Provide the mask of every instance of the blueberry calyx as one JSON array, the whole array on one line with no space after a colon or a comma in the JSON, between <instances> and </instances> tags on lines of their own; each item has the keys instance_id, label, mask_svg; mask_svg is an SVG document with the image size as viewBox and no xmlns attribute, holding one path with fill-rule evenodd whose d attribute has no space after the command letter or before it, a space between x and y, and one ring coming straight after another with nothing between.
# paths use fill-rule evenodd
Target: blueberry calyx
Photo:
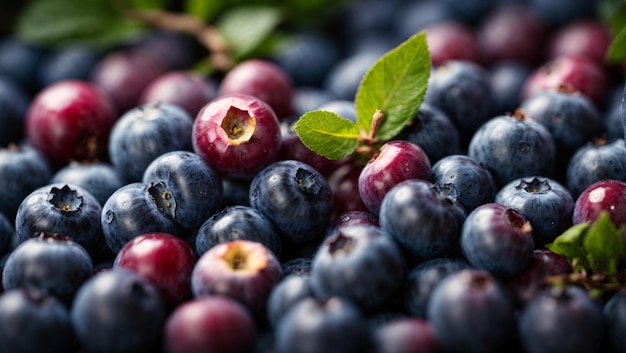
<instances>
[{"instance_id":1,"label":"blueberry calyx","mask_svg":"<svg viewBox=\"0 0 626 353\"><path fill-rule=\"evenodd\" d=\"M329 246L329 251L331 255L333 255L339 252L346 253L350 252L353 248L354 242L354 238L347 236L340 232L335 237L335 238L330 241Z\"/></svg>"},{"instance_id":2,"label":"blueberry calyx","mask_svg":"<svg viewBox=\"0 0 626 353\"><path fill-rule=\"evenodd\" d=\"M148 187L148 191L155 203L160 212L172 219L175 219L176 215L176 201L173 195L167 187L163 181L157 183L153 183Z\"/></svg>"},{"instance_id":3,"label":"blueberry calyx","mask_svg":"<svg viewBox=\"0 0 626 353\"><path fill-rule=\"evenodd\" d=\"M302 168L297 168L295 175L295 179L298 185L300 185L306 193L315 195L320 192L321 186L317 179L315 174L307 170Z\"/></svg>"},{"instance_id":4,"label":"blueberry calyx","mask_svg":"<svg viewBox=\"0 0 626 353\"><path fill-rule=\"evenodd\" d=\"M433 185L433 189L439 199L452 203L456 202L458 197L458 192L454 184L450 183L438 183Z\"/></svg>"},{"instance_id":5,"label":"blueberry calyx","mask_svg":"<svg viewBox=\"0 0 626 353\"><path fill-rule=\"evenodd\" d=\"M520 188L529 193L536 193L534 194L542 193L546 193L551 190L551 187L546 179L541 179L534 177L531 181L521 180L517 188Z\"/></svg>"},{"instance_id":6,"label":"blueberry calyx","mask_svg":"<svg viewBox=\"0 0 626 353\"><path fill-rule=\"evenodd\" d=\"M57 210L61 212L75 212L79 210L83 202L83 197L79 195L75 190L71 189L66 183L62 188L52 187L48 197L48 202Z\"/></svg>"}]
</instances>

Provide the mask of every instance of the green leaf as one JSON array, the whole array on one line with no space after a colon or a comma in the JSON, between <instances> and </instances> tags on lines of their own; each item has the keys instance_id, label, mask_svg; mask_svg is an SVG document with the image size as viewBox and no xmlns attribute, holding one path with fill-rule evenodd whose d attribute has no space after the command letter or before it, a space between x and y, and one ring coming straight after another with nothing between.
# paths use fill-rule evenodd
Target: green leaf
<instances>
[{"instance_id":1,"label":"green leaf","mask_svg":"<svg viewBox=\"0 0 626 353\"><path fill-rule=\"evenodd\" d=\"M317 153L330 159L340 159L352 153L357 146L357 139L359 136L359 130L357 124L340 116L333 112L320 110L314 110L306 113L299 118L295 124L294 128L298 136L305 146Z\"/></svg>"},{"instance_id":2,"label":"green leaf","mask_svg":"<svg viewBox=\"0 0 626 353\"><path fill-rule=\"evenodd\" d=\"M185 12L205 22L206 22L214 18L219 11L225 6L225 0L186 0L185 5Z\"/></svg>"},{"instance_id":3,"label":"green leaf","mask_svg":"<svg viewBox=\"0 0 626 353\"><path fill-rule=\"evenodd\" d=\"M614 62L621 61L626 59L626 27L623 27L614 37L607 51L607 60Z\"/></svg>"},{"instance_id":4,"label":"green leaf","mask_svg":"<svg viewBox=\"0 0 626 353\"><path fill-rule=\"evenodd\" d=\"M546 248L553 252L566 258L570 261L576 260L584 268L588 269L589 265L587 261L587 254L584 248L583 243L584 236L589 228L589 223L582 223L573 226L557 237L552 243L546 244Z\"/></svg>"},{"instance_id":5,"label":"green leaf","mask_svg":"<svg viewBox=\"0 0 626 353\"><path fill-rule=\"evenodd\" d=\"M591 271L611 275L616 274L618 263L624 256L625 252L625 245L621 233L611 221L607 211L602 212L589 228L583 240L583 244Z\"/></svg>"},{"instance_id":6,"label":"green leaf","mask_svg":"<svg viewBox=\"0 0 626 353\"><path fill-rule=\"evenodd\" d=\"M272 32L282 20L282 13L278 8L269 6L241 6L230 9L222 15L216 25L218 29L228 43L234 57L239 58L246 56L257 48Z\"/></svg>"},{"instance_id":7,"label":"green leaf","mask_svg":"<svg viewBox=\"0 0 626 353\"><path fill-rule=\"evenodd\" d=\"M134 9L161 9L165 8L168 2L168 0L129 0L129 2L130 6Z\"/></svg>"},{"instance_id":8,"label":"green leaf","mask_svg":"<svg viewBox=\"0 0 626 353\"><path fill-rule=\"evenodd\" d=\"M137 34L143 30L142 26L125 18L110 0L36 0L30 2L26 7L17 22L16 35L26 41L43 45L53 46L70 41L86 41L91 44L104 46L116 44Z\"/></svg>"},{"instance_id":9,"label":"green leaf","mask_svg":"<svg viewBox=\"0 0 626 353\"><path fill-rule=\"evenodd\" d=\"M425 95L431 68L431 62L424 31L414 35L378 59L363 77L355 98L355 104L357 112L357 123L363 130L369 132L373 114L379 109L383 112L384 117L375 137L379 141L386 141L397 135L407 123L415 117Z\"/></svg>"}]
</instances>

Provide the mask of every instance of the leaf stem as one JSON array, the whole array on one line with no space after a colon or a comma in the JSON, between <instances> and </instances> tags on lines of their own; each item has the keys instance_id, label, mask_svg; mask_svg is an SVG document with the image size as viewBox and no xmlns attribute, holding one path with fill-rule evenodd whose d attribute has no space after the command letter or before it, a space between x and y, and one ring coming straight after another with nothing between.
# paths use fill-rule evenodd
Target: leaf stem
<instances>
[{"instance_id":1,"label":"leaf stem","mask_svg":"<svg viewBox=\"0 0 626 353\"><path fill-rule=\"evenodd\" d=\"M196 38L210 53L209 58L211 65L217 70L224 72L230 69L233 64L233 60L230 55L229 47L223 37L215 27L207 24L194 16L160 10L129 10L124 13L129 19L141 22L158 28L190 34Z\"/></svg>"}]
</instances>

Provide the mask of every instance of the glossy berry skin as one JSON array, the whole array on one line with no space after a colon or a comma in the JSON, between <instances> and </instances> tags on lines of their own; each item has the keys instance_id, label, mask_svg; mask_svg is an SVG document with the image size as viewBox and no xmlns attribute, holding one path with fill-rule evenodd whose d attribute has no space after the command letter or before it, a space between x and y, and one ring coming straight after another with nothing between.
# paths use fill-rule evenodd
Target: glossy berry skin
<instances>
[{"instance_id":1,"label":"glossy berry skin","mask_svg":"<svg viewBox=\"0 0 626 353\"><path fill-rule=\"evenodd\" d=\"M433 291L440 282L449 275L463 269L467 269L471 267L464 257L440 257L421 262L419 263L410 270L404 283L403 294L404 308L409 315L419 318L426 319L426 310L428 301L429 301Z\"/></svg>"},{"instance_id":2,"label":"glossy berry skin","mask_svg":"<svg viewBox=\"0 0 626 353\"><path fill-rule=\"evenodd\" d=\"M30 238L36 237L40 232L51 233L59 233L69 237L82 246L93 256L99 252L98 248L102 245L102 230L98 222L102 207L95 197L83 188L71 184L55 183L40 187L35 190L24 199L17 212L15 222L17 242L21 243Z\"/></svg>"},{"instance_id":3,"label":"glossy berry skin","mask_svg":"<svg viewBox=\"0 0 626 353\"><path fill-rule=\"evenodd\" d=\"M486 167L493 176L497 184L501 186L515 179L531 175L540 175L551 176L554 163L557 156L555 142L549 130L541 124L527 119L522 115L511 116L507 115L499 115L488 120L474 133L468 147L468 156Z\"/></svg>"},{"instance_id":4,"label":"glossy berry skin","mask_svg":"<svg viewBox=\"0 0 626 353\"><path fill-rule=\"evenodd\" d=\"M352 225L370 225L378 227L379 225L379 221L378 216L368 211L355 210L353 211L349 211L339 214L335 217L333 219L327 228L325 233L325 237L329 236L336 230L341 227Z\"/></svg>"},{"instance_id":5,"label":"glossy berry skin","mask_svg":"<svg viewBox=\"0 0 626 353\"><path fill-rule=\"evenodd\" d=\"M201 255L213 247L219 244L230 241L239 240L246 240L255 241L261 243L272 251L279 259L281 255L281 241L279 233L271 221L256 209L248 206L238 205L234 206L226 207L210 216L201 226L196 233L195 249L197 253Z\"/></svg>"},{"instance_id":6,"label":"glossy berry skin","mask_svg":"<svg viewBox=\"0 0 626 353\"><path fill-rule=\"evenodd\" d=\"M280 66L267 60L261 59L249 59L239 63L229 70L220 83L218 89L218 96L234 94L243 94L253 96L269 105L279 119L283 120L291 117L293 113L293 107L292 103L293 95L293 83L291 78L285 70Z\"/></svg>"},{"instance_id":7,"label":"glossy berry skin","mask_svg":"<svg viewBox=\"0 0 626 353\"><path fill-rule=\"evenodd\" d=\"M24 198L36 189L47 184L53 172L44 155L30 145L26 144L20 145L13 145L6 148L0 148L0 177L3 182L5 190L2 202L0 202L0 213L4 214L13 223L17 211Z\"/></svg>"},{"instance_id":8,"label":"glossy berry skin","mask_svg":"<svg viewBox=\"0 0 626 353\"><path fill-rule=\"evenodd\" d=\"M5 147L10 143L19 144L22 140L24 136L24 132L25 116L31 99L27 92L20 86L12 80L5 76L0 75L0 123L3 128L0 134L0 146Z\"/></svg>"},{"instance_id":9,"label":"glossy berry skin","mask_svg":"<svg viewBox=\"0 0 626 353\"><path fill-rule=\"evenodd\" d=\"M275 348L277 353L295 353L316 352L339 353L354 353L366 351L369 344L368 327L364 319L364 315L357 305L348 299L340 297L320 298L309 297L299 301L281 317L274 332Z\"/></svg>"},{"instance_id":10,"label":"glossy berry skin","mask_svg":"<svg viewBox=\"0 0 626 353\"><path fill-rule=\"evenodd\" d=\"M514 336L516 327L514 306L503 285L492 275L487 271L475 269L465 269L449 275L435 288L427 305L427 316L444 351L473 352L496 352L505 351L506 346Z\"/></svg>"},{"instance_id":11,"label":"glossy berry skin","mask_svg":"<svg viewBox=\"0 0 626 353\"><path fill-rule=\"evenodd\" d=\"M141 276L129 270L117 268L103 271L96 274L83 284L77 293L71 309L71 321L79 344L85 351L94 353L139 352L154 352L160 345L162 332L167 316L167 309L158 289Z\"/></svg>"},{"instance_id":12,"label":"glossy berry skin","mask_svg":"<svg viewBox=\"0 0 626 353\"><path fill-rule=\"evenodd\" d=\"M583 288L569 285L562 288L552 287L545 289L524 308L519 317L519 334L520 340L526 352L533 353L555 351L571 353L584 352L602 352L605 329L605 324L601 305L592 298Z\"/></svg>"},{"instance_id":13,"label":"glossy berry skin","mask_svg":"<svg viewBox=\"0 0 626 353\"><path fill-rule=\"evenodd\" d=\"M333 194L333 210L332 217L335 218L340 214L353 211L362 211L371 213L363 201L359 193L358 182L362 170L364 166L359 162L343 164L330 173L327 177L328 182Z\"/></svg>"},{"instance_id":14,"label":"glossy berry skin","mask_svg":"<svg viewBox=\"0 0 626 353\"><path fill-rule=\"evenodd\" d=\"M557 147L557 153L567 160L577 149L596 138L600 137L603 132L603 125L602 118L595 104L583 95L561 90L550 90L536 95L523 101L520 108L524 115L528 120L537 122L545 126L551 132Z\"/></svg>"},{"instance_id":15,"label":"glossy berry skin","mask_svg":"<svg viewBox=\"0 0 626 353\"><path fill-rule=\"evenodd\" d=\"M472 267L488 271L498 278L509 279L521 273L530 263L535 249L530 222L516 210L497 203L488 203L480 206L469 213L463 225L460 238L461 251Z\"/></svg>"},{"instance_id":16,"label":"glossy berry skin","mask_svg":"<svg viewBox=\"0 0 626 353\"><path fill-rule=\"evenodd\" d=\"M217 83L213 80L196 73L188 71L169 71L157 77L146 86L142 92L138 100L138 105L159 102L164 102L176 105L182 108L191 116L195 118L204 105L217 96Z\"/></svg>"},{"instance_id":17,"label":"glossy berry skin","mask_svg":"<svg viewBox=\"0 0 626 353\"><path fill-rule=\"evenodd\" d=\"M172 204L171 214L174 221L180 225L183 229L193 231L200 227L205 220L221 208L223 201L223 185L221 177L213 167L205 162L200 156L190 151L177 150L165 153L155 158L146 168L143 174L142 182L147 185L162 183L166 186L170 194L168 201Z\"/></svg>"},{"instance_id":18,"label":"glossy berry skin","mask_svg":"<svg viewBox=\"0 0 626 353\"><path fill-rule=\"evenodd\" d=\"M374 330L374 340L377 352L382 353L406 353L419 351L425 353L433 353L440 352L441 348L439 343L435 335L431 324L427 321L423 319L410 317L395 319L382 324Z\"/></svg>"},{"instance_id":19,"label":"glossy berry skin","mask_svg":"<svg viewBox=\"0 0 626 353\"><path fill-rule=\"evenodd\" d=\"M21 288L4 292L0 297L0 323L4 329L0 332L0 342L1 340L0 352L5 353L23 352L28 353L44 352L57 353L64 353L73 351L75 338L70 320L69 309L54 297L45 295L41 292Z\"/></svg>"},{"instance_id":20,"label":"glossy berry skin","mask_svg":"<svg viewBox=\"0 0 626 353\"><path fill-rule=\"evenodd\" d=\"M535 247L540 249L546 244L551 242L572 225L571 218L574 208L574 200L568 189L562 184L553 179L535 176L513 180L501 188L496 195L495 202L516 210L530 221Z\"/></svg>"},{"instance_id":21,"label":"glossy berry skin","mask_svg":"<svg viewBox=\"0 0 626 353\"><path fill-rule=\"evenodd\" d=\"M268 299L267 308L267 316L268 322L272 328L275 328L283 315L299 301L306 298L316 296L311 285L311 278L310 274L294 274L292 273L282 278L272 290Z\"/></svg>"},{"instance_id":22,"label":"glossy berry skin","mask_svg":"<svg viewBox=\"0 0 626 353\"><path fill-rule=\"evenodd\" d=\"M249 193L250 205L258 210L276 226L283 242L300 243L313 239L322 234L330 221L332 209L332 192L325 178L316 170L307 164L293 160L286 160L272 163L257 174L252 180Z\"/></svg>"},{"instance_id":23,"label":"glossy berry skin","mask_svg":"<svg viewBox=\"0 0 626 353\"><path fill-rule=\"evenodd\" d=\"M146 168L154 159L165 153L179 150L192 151L192 132L193 118L184 110L178 106L168 103L157 102L135 107L124 114L118 119L112 129L108 149L109 156L112 164L120 175L125 183L141 181Z\"/></svg>"},{"instance_id":24,"label":"glossy berry skin","mask_svg":"<svg viewBox=\"0 0 626 353\"><path fill-rule=\"evenodd\" d=\"M365 310L377 310L390 302L400 291L402 282L406 274L406 266L401 249L394 239L378 227L370 225L348 225L335 228L320 246L313 259L311 272L312 280L312 290L319 296L341 296L349 298L354 301Z\"/></svg>"},{"instance_id":25,"label":"glossy berry skin","mask_svg":"<svg viewBox=\"0 0 626 353\"><path fill-rule=\"evenodd\" d=\"M466 212L461 205L457 203L453 195L447 195L448 191L442 190L437 186L424 180L413 179L405 181L393 187L385 196L382 203L379 218L381 228L390 234L403 248L409 255L420 260L425 260L452 254L457 251L461 227L466 216Z\"/></svg>"},{"instance_id":26,"label":"glossy berry skin","mask_svg":"<svg viewBox=\"0 0 626 353\"><path fill-rule=\"evenodd\" d=\"M103 205L106 201L116 190L124 185L123 180L111 164L102 162L85 163L71 162L58 170L52 176L49 182L56 183L66 183L82 187L90 193Z\"/></svg>"},{"instance_id":27,"label":"glossy berry skin","mask_svg":"<svg viewBox=\"0 0 626 353\"><path fill-rule=\"evenodd\" d=\"M626 223L626 182L619 180L610 179L598 181L585 188L575 201L573 209L572 220L573 224L579 224L585 222L594 222L602 212L607 212L611 221L617 226Z\"/></svg>"},{"instance_id":28,"label":"glossy berry skin","mask_svg":"<svg viewBox=\"0 0 626 353\"><path fill-rule=\"evenodd\" d=\"M573 271L572 264L564 257L546 249L537 249L533 251L533 258L529 265L520 273L508 281L507 285L518 307L522 308L535 297L544 289L550 286L546 279L550 276L556 276L570 273Z\"/></svg>"},{"instance_id":29,"label":"glossy berry skin","mask_svg":"<svg viewBox=\"0 0 626 353\"><path fill-rule=\"evenodd\" d=\"M577 55L562 55L546 62L534 70L527 79L522 90L522 99L526 100L542 92L557 90L562 86L570 87L578 91L597 105L601 105L606 95L609 86L609 80L605 68L594 61L586 57Z\"/></svg>"},{"instance_id":30,"label":"glossy berry skin","mask_svg":"<svg viewBox=\"0 0 626 353\"><path fill-rule=\"evenodd\" d=\"M421 147L427 155L431 164L435 163L447 156L459 153L461 149L459 133L456 127L445 113L440 109L428 103L422 103L419 108L416 117L409 122L396 138L409 141Z\"/></svg>"},{"instance_id":31,"label":"glossy berry skin","mask_svg":"<svg viewBox=\"0 0 626 353\"><path fill-rule=\"evenodd\" d=\"M235 94L221 95L214 100L206 104L198 114L193 124L192 135L193 150L222 175L236 177L250 177L264 167L273 162L279 151L281 144L280 122L270 105L258 98L248 94Z\"/></svg>"},{"instance_id":32,"label":"glossy berry skin","mask_svg":"<svg viewBox=\"0 0 626 353\"><path fill-rule=\"evenodd\" d=\"M605 304L603 308L603 312L605 319L607 332L606 335L606 346L607 352L615 353L624 351L626 348L626 341L624 338L623 331L626 326L626 294L622 291L612 295Z\"/></svg>"},{"instance_id":33,"label":"glossy berry skin","mask_svg":"<svg viewBox=\"0 0 626 353\"><path fill-rule=\"evenodd\" d=\"M550 58L554 58L566 55L578 55L587 57L602 65L607 65L606 54L612 39L612 35L606 24L594 19L586 18L580 18L560 28L553 33L548 44L548 54Z\"/></svg>"},{"instance_id":34,"label":"glossy berry skin","mask_svg":"<svg viewBox=\"0 0 626 353\"><path fill-rule=\"evenodd\" d=\"M448 61L453 60L463 60L477 63L482 61L481 55L478 49L478 41L474 29L466 23L458 20L450 20L433 23L424 28L426 32L426 38L430 54L431 64L435 67L444 64Z\"/></svg>"},{"instance_id":35,"label":"glossy berry skin","mask_svg":"<svg viewBox=\"0 0 626 353\"><path fill-rule=\"evenodd\" d=\"M170 234L157 232L144 234L136 237L129 241L117 254L113 263L113 268L123 268L134 272L145 278L158 289L167 305L172 308L184 301L191 298L191 273L197 260L194 250L182 239Z\"/></svg>"},{"instance_id":36,"label":"glossy berry skin","mask_svg":"<svg viewBox=\"0 0 626 353\"><path fill-rule=\"evenodd\" d=\"M190 300L176 307L167 320L164 327L164 348L167 353L197 353L208 352L245 353L253 351L254 343L258 336L257 328L253 317L243 305L234 300L224 296L215 295Z\"/></svg>"},{"instance_id":37,"label":"glossy berry skin","mask_svg":"<svg viewBox=\"0 0 626 353\"><path fill-rule=\"evenodd\" d=\"M120 116L139 105L138 100L145 88L155 79L164 73L167 69L165 62L146 50L120 49L108 52L95 66L90 75L89 80L107 95L112 102L117 116Z\"/></svg>"},{"instance_id":38,"label":"glossy berry skin","mask_svg":"<svg viewBox=\"0 0 626 353\"><path fill-rule=\"evenodd\" d=\"M109 135L117 117L111 102L107 96L101 92L92 84L85 81L73 80L66 80L54 84L45 88L34 97L28 109L25 120L26 137L30 144L44 154L53 166L59 167L73 160L81 161L106 160Z\"/></svg>"},{"instance_id":39,"label":"glossy berry skin","mask_svg":"<svg viewBox=\"0 0 626 353\"><path fill-rule=\"evenodd\" d=\"M16 288L26 288L40 291L46 295L52 296L68 306L72 301L77 290L93 273L93 266L92 259L84 248L69 238L60 234L42 233L36 237L31 238L23 242L12 251L6 260L2 274L2 285L5 290Z\"/></svg>"},{"instance_id":40,"label":"glossy berry skin","mask_svg":"<svg viewBox=\"0 0 626 353\"><path fill-rule=\"evenodd\" d=\"M272 290L282 277L282 269L279 259L266 247L262 243L246 240L235 240L216 245L200 256L192 272L191 285L194 298L216 295L224 295L238 301L248 308L258 320L264 321L267 310L267 301Z\"/></svg>"},{"instance_id":41,"label":"glossy berry skin","mask_svg":"<svg viewBox=\"0 0 626 353\"><path fill-rule=\"evenodd\" d=\"M443 158L432 166L433 183L439 185L444 188L450 188L456 190L456 200L467 212L471 212L475 208L485 203L493 201L498 190L498 186L490 171L482 164L466 155L460 154L455 154Z\"/></svg>"},{"instance_id":42,"label":"glossy berry skin","mask_svg":"<svg viewBox=\"0 0 626 353\"><path fill-rule=\"evenodd\" d=\"M492 106L491 89L489 73L485 68L474 62L463 60L451 60L433 69L429 81L424 101L437 107L444 111L457 128L460 134L462 144L469 139L478 128L491 117Z\"/></svg>"},{"instance_id":43,"label":"glossy berry skin","mask_svg":"<svg viewBox=\"0 0 626 353\"><path fill-rule=\"evenodd\" d=\"M143 234L154 232L161 232L181 236L182 230L174 220L173 216L175 209L170 201L171 197L171 192L163 182L153 184L133 183L127 184L115 191L102 207L100 222L107 246L115 255L132 239Z\"/></svg>"},{"instance_id":44,"label":"glossy berry skin","mask_svg":"<svg viewBox=\"0 0 626 353\"><path fill-rule=\"evenodd\" d=\"M428 156L424 150L419 146L411 142L404 140L394 140L384 143L379 150L366 164L361 171L358 181L358 188L360 196L369 211L375 214L379 214L381 204L384 197L392 187L405 180L414 179L429 181L431 180L431 164Z\"/></svg>"},{"instance_id":45,"label":"glossy berry skin","mask_svg":"<svg viewBox=\"0 0 626 353\"><path fill-rule=\"evenodd\" d=\"M612 141L598 140L587 144L579 148L570 159L567 167L566 180L566 185L574 197L577 198L583 190L593 183L602 180L610 179L619 180L626 180L626 150L623 137Z\"/></svg>"}]
</instances>

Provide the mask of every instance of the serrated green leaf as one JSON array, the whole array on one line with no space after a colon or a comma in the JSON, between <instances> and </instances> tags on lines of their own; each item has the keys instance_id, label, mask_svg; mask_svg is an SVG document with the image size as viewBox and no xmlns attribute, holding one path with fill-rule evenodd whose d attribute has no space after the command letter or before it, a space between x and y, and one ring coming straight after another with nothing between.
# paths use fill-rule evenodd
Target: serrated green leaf
<instances>
[{"instance_id":1,"label":"serrated green leaf","mask_svg":"<svg viewBox=\"0 0 626 353\"><path fill-rule=\"evenodd\" d=\"M582 267L588 269L589 265L587 261L587 254L583 245L583 240L586 233L589 228L589 223L582 223L572 226L556 238L552 243L546 244L546 248L553 252L566 258L570 261L577 260Z\"/></svg>"},{"instance_id":2,"label":"serrated green leaf","mask_svg":"<svg viewBox=\"0 0 626 353\"><path fill-rule=\"evenodd\" d=\"M369 132L373 115L377 109L383 111L384 117L375 137L379 141L386 141L397 135L407 123L415 117L425 95L431 68L431 61L427 45L425 33L423 31L414 35L379 58L363 77L355 98L355 104L357 112L357 123L363 130Z\"/></svg>"},{"instance_id":3,"label":"serrated green leaf","mask_svg":"<svg viewBox=\"0 0 626 353\"><path fill-rule=\"evenodd\" d=\"M281 21L282 14L279 8L268 6L239 6L229 10L222 15L216 25L228 44L232 54L236 58L244 57L257 48L268 37Z\"/></svg>"},{"instance_id":4,"label":"serrated green leaf","mask_svg":"<svg viewBox=\"0 0 626 353\"><path fill-rule=\"evenodd\" d=\"M225 6L225 0L186 0L185 5L185 12L205 22L206 22L214 18L219 11Z\"/></svg>"},{"instance_id":5,"label":"serrated green leaf","mask_svg":"<svg viewBox=\"0 0 626 353\"><path fill-rule=\"evenodd\" d=\"M621 61L626 59L626 27L623 27L614 37L607 51L607 60L614 62Z\"/></svg>"},{"instance_id":6,"label":"serrated green leaf","mask_svg":"<svg viewBox=\"0 0 626 353\"><path fill-rule=\"evenodd\" d=\"M330 159L340 159L352 153L357 146L357 140L359 136L359 130L357 125L352 121L344 118L333 112L320 110L316 110L305 113L298 119L294 126L295 131L302 142L310 149L317 153Z\"/></svg>"},{"instance_id":7,"label":"serrated green leaf","mask_svg":"<svg viewBox=\"0 0 626 353\"><path fill-rule=\"evenodd\" d=\"M87 41L92 44L105 46L119 43L121 41L127 39L143 30L141 25L125 18L109 0L40 0L30 2L26 7L17 22L16 35L26 41L39 44L52 46L71 41Z\"/></svg>"},{"instance_id":8,"label":"serrated green leaf","mask_svg":"<svg viewBox=\"0 0 626 353\"><path fill-rule=\"evenodd\" d=\"M590 227L584 237L583 244L591 271L595 273L602 273L612 275L616 273L619 261L623 258L625 251L625 244L621 233L611 221L607 211L603 211Z\"/></svg>"}]
</instances>

